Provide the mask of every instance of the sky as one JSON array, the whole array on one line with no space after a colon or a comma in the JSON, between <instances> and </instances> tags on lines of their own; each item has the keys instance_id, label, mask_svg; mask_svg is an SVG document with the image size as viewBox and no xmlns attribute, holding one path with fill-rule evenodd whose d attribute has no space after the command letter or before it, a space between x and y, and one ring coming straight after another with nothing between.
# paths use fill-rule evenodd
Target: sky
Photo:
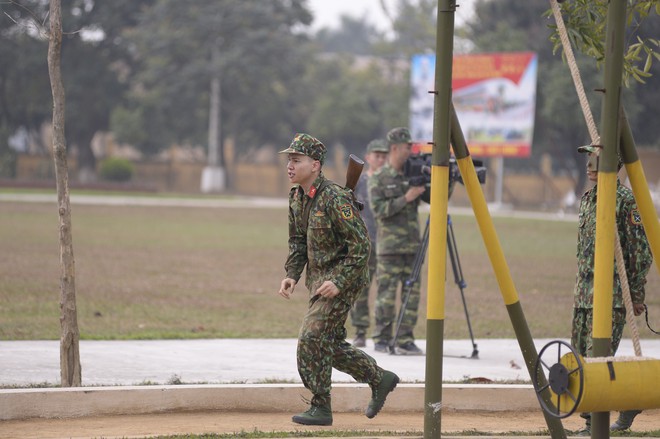
<instances>
[{"instance_id":1,"label":"sky","mask_svg":"<svg viewBox=\"0 0 660 439\"><path fill-rule=\"evenodd\" d=\"M389 30L389 25L388 21L382 10L380 4L380 0L308 0L309 5L314 14L314 21L312 25L312 30L317 30L324 27L335 28L339 26L341 15L348 15L356 18L360 18L366 15L367 21L373 24L380 30ZM474 0L458 0L455 19L457 26L469 16ZM397 4L397 0L385 0L387 4L394 14L394 8Z\"/></svg>"}]
</instances>

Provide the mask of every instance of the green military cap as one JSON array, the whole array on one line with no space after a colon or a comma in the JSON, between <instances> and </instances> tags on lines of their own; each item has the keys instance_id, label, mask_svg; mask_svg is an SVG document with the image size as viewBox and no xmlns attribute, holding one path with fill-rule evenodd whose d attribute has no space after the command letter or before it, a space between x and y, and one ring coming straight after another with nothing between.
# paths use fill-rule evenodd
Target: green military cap
<instances>
[{"instance_id":1,"label":"green military cap","mask_svg":"<svg viewBox=\"0 0 660 439\"><path fill-rule=\"evenodd\" d=\"M583 153L596 153L603 149L601 145L590 145L592 144L588 145L581 146L577 148L578 152ZM618 161L617 165L617 169L621 169L623 166L623 162L621 157L618 151L617 152L617 157Z\"/></svg>"},{"instance_id":2,"label":"green military cap","mask_svg":"<svg viewBox=\"0 0 660 439\"><path fill-rule=\"evenodd\" d=\"M374 152L389 152L389 148L385 140L381 139L374 139L368 143L366 150L367 153Z\"/></svg>"},{"instance_id":3,"label":"green military cap","mask_svg":"<svg viewBox=\"0 0 660 439\"><path fill-rule=\"evenodd\" d=\"M315 160L319 161L323 164L327 150L324 144L316 138L304 133L297 133L288 148L281 151L278 153L293 153L302 154L310 157Z\"/></svg>"},{"instance_id":4,"label":"green military cap","mask_svg":"<svg viewBox=\"0 0 660 439\"><path fill-rule=\"evenodd\" d=\"M602 147L599 145L590 145L592 144L588 145L581 146L577 148L578 152L583 153L594 153L599 151Z\"/></svg>"},{"instance_id":5,"label":"green military cap","mask_svg":"<svg viewBox=\"0 0 660 439\"><path fill-rule=\"evenodd\" d=\"M412 143L412 140L409 129L404 127L398 127L390 130L387 134L387 140L389 145L404 143Z\"/></svg>"}]
</instances>

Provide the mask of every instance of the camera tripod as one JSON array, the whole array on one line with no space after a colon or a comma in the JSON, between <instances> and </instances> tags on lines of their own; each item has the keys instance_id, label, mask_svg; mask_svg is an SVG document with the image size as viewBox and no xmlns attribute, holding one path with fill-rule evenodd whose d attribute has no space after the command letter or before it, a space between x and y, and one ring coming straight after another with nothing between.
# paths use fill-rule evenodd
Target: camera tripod
<instances>
[{"instance_id":1,"label":"camera tripod","mask_svg":"<svg viewBox=\"0 0 660 439\"><path fill-rule=\"evenodd\" d=\"M402 295L402 301L397 320L395 333L389 345L390 353L395 354L396 343L408 301L414 285L419 279L420 274L424 261L429 239L429 229L430 215L426 223L420 247L415 257L413 268L410 277L404 282L405 295ZM467 285L464 279L460 262L451 217L448 213L447 218L447 246L449 255L451 262L455 283L459 288L473 350L470 357L472 359L478 359L478 352L477 345L474 340L469 314L464 294L464 289Z\"/></svg>"}]
</instances>

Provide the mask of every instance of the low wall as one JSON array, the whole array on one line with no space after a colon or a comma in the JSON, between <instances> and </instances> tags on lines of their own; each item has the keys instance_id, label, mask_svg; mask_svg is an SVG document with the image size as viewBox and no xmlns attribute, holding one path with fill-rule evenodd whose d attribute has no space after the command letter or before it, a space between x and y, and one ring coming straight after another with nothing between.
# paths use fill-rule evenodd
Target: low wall
<instances>
[{"instance_id":1,"label":"low wall","mask_svg":"<svg viewBox=\"0 0 660 439\"><path fill-rule=\"evenodd\" d=\"M504 175L503 185L502 202L519 208L544 209L561 209L564 197L572 190L575 183L571 176L548 176L540 172L535 174L516 174L509 172ZM278 156L276 163L253 163L235 162L227 167L229 193L244 195L268 197L287 197L290 186L285 170L286 163L284 156ZM130 185L134 187L167 192L200 193L201 177L205 164L172 161L170 162L135 162L135 176ZM50 157L18 155L16 184L33 184L39 181L54 181L53 161ZM649 185L652 189L660 186L660 151L652 149L639 149L638 153ZM342 184L345 180L346 164L335 159L335 164L327 164L324 168L325 176ZM470 203L463 185L456 184L451 200L452 204L459 206L466 206ZM491 172L483 188L487 201L494 200L495 179ZM69 163L71 187L76 187L77 165L74 158ZM621 180L626 181L625 169L621 174Z\"/></svg>"},{"instance_id":2,"label":"low wall","mask_svg":"<svg viewBox=\"0 0 660 439\"><path fill-rule=\"evenodd\" d=\"M0 390L0 420L43 418L68 418L92 416L160 413L158 412L211 410L255 412L302 411L308 407L303 398L311 399L311 394L300 384L264 384L260 385L228 384L221 385L134 386L118 387L95 387ZM532 385L482 384L445 384L442 391L443 408L457 410L510 411L528 411L541 409ZM362 412L371 397L371 388L362 384L333 384L333 412ZM425 390L423 384L400 384L388 398L383 412L424 411Z\"/></svg>"}]
</instances>

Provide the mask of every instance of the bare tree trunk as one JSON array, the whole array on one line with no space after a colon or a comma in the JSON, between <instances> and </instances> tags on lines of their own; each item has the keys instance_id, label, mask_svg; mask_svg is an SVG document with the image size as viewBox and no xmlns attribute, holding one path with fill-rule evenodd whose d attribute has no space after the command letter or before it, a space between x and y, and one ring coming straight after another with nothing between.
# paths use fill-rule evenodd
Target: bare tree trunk
<instances>
[{"instance_id":1,"label":"bare tree trunk","mask_svg":"<svg viewBox=\"0 0 660 439\"><path fill-rule=\"evenodd\" d=\"M53 148L58 199L61 274L60 319L61 326L60 351L61 387L76 387L81 385L81 372L79 348L79 331L77 321L77 314L75 292L75 271L72 239L70 205L68 185L68 171L65 135L65 96L60 69L62 31L61 0L50 0L50 29L48 55L48 65L53 101Z\"/></svg>"}]
</instances>

